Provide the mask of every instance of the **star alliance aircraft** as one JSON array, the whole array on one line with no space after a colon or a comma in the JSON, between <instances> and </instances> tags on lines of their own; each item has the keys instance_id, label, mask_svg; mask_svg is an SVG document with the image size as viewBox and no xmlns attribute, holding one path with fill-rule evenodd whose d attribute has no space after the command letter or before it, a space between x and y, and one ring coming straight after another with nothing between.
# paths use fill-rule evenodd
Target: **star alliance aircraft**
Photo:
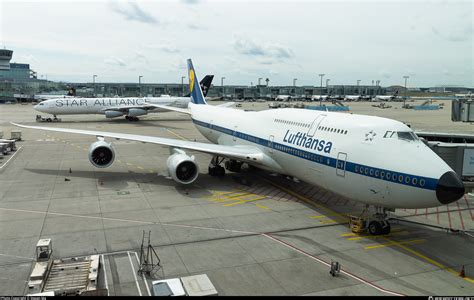
<instances>
[{"instance_id":1,"label":"star alliance aircraft","mask_svg":"<svg viewBox=\"0 0 474 300\"><path fill-rule=\"evenodd\" d=\"M102 114L109 118L115 118L125 115L125 118L130 121L139 121L138 116L146 115L150 112L154 113L159 112L167 112L168 110L156 107L149 104L158 104L166 106L171 106L185 109L190 101L190 97L147 97L135 98L131 97L95 98L85 98L60 96L60 98L56 98L45 100L34 106L35 110L45 113L53 114L55 119L57 115L90 114ZM200 83L202 90L203 88L205 97L214 76L212 75L206 75Z\"/></svg>"},{"instance_id":2,"label":"star alliance aircraft","mask_svg":"<svg viewBox=\"0 0 474 300\"><path fill-rule=\"evenodd\" d=\"M229 171L238 172L243 163L263 169L295 177L343 196L376 207L376 213L371 217L368 229L370 233L376 235L390 233L390 225L387 220L387 211L397 208L425 208L445 205L461 198L465 192L463 183L453 170L415 135L411 129L401 122L385 118L371 116L299 109L283 109L259 111L245 111L223 106L207 105L197 78L192 62L188 59L189 85L192 99L187 109L154 105L157 107L188 114L196 127L212 144L157 137L118 133L59 128L15 125L26 128L96 136L97 140L90 146L89 155L90 162L96 167L103 168L110 166L114 161L115 153L111 144L103 138L130 140L168 146L171 153L167 160L167 167L170 177L180 184L189 184L195 181L199 175L199 169L194 157L187 154L187 149L213 155L208 171L211 176L223 176L225 171L221 160L226 159L225 166Z\"/></svg>"}]
</instances>

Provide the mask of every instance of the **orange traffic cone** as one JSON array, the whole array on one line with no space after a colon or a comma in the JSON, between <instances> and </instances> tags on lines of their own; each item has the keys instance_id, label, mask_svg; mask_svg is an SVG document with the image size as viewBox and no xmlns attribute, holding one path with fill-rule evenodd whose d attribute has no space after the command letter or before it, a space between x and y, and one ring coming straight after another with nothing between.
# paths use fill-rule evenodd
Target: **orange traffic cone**
<instances>
[{"instance_id":1,"label":"orange traffic cone","mask_svg":"<svg viewBox=\"0 0 474 300\"><path fill-rule=\"evenodd\" d=\"M460 270L459 276L463 278L465 277L465 272L464 265L462 265L461 272Z\"/></svg>"}]
</instances>

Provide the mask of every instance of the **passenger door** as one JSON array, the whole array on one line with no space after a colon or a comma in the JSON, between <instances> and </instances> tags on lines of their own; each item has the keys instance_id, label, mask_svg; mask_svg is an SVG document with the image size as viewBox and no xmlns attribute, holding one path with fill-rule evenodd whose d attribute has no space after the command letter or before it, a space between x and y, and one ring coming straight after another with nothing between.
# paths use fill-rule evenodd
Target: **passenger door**
<instances>
[{"instance_id":1,"label":"passenger door","mask_svg":"<svg viewBox=\"0 0 474 300\"><path fill-rule=\"evenodd\" d=\"M339 151L336 164L336 173L338 176L345 177L346 164L347 154Z\"/></svg>"},{"instance_id":2,"label":"passenger door","mask_svg":"<svg viewBox=\"0 0 474 300\"><path fill-rule=\"evenodd\" d=\"M271 153L273 153L273 148L274 136L272 135L271 134L268 141L269 153L273 154Z\"/></svg>"},{"instance_id":3,"label":"passenger door","mask_svg":"<svg viewBox=\"0 0 474 300\"><path fill-rule=\"evenodd\" d=\"M307 136L312 137L313 137L315 133L319 126L319 125L322 121L327 115L325 114L321 114L317 116L311 125L311 126L308 131Z\"/></svg>"}]
</instances>

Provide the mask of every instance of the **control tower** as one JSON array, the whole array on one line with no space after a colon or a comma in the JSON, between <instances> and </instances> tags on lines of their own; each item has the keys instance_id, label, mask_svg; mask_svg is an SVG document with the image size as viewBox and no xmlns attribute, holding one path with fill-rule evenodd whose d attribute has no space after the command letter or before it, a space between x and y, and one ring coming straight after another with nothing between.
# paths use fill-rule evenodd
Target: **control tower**
<instances>
[{"instance_id":1,"label":"control tower","mask_svg":"<svg viewBox=\"0 0 474 300\"><path fill-rule=\"evenodd\" d=\"M0 70L10 70L10 61L12 57L14 51L5 49L0 49Z\"/></svg>"}]
</instances>

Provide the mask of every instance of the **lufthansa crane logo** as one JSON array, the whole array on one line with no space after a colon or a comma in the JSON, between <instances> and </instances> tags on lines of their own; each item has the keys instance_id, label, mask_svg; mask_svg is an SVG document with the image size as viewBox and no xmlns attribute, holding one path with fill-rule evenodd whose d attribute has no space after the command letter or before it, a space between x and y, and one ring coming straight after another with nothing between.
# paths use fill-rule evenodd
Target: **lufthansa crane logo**
<instances>
[{"instance_id":1,"label":"lufthansa crane logo","mask_svg":"<svg viewBox=\"0 0 474 300\"><path fill-rule=\"evenodd\" d=\"M194 71L195 70L191 69L189 71L189 78L190 86L189 84L190 92L192 93L194 86L195 76Z\"/></svg>"}]
</instances>

